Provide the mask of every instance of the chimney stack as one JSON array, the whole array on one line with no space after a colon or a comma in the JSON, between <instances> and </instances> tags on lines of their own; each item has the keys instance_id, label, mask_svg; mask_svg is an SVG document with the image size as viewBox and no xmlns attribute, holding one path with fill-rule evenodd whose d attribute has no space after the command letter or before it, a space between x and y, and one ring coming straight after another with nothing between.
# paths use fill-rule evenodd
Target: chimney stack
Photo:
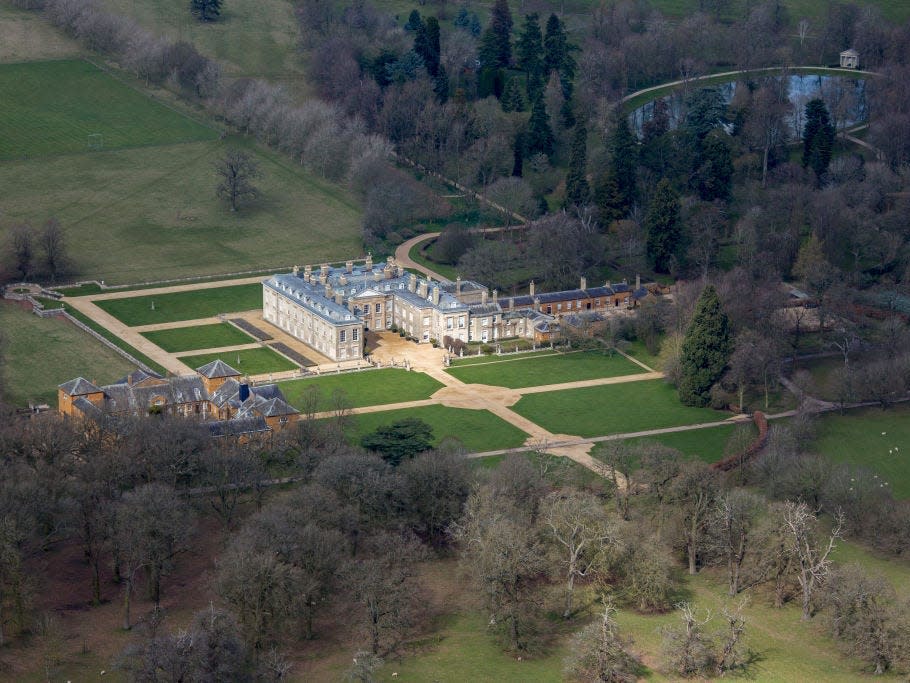
<instances>
[{"instance_id":1,"label":"chimney stack","mask_svg":"<svg viewBox=\"0 0 910 683\"><path fill-rule=\"evenodd\" d=\"M397 277L401 277L403 276L405 271L403 266L401 264L397 264L396 267L396 273Z\"/></svg>"},{"instance_id":2,"label":"chimney stack","mask_svg":"<svg viewBox=\"0 0 910 683\"><path fill-rule=\"evenodd\" d=\"M580 279L580 289L582 290L586 290L587 288L587 284L586 277L582 276Z\"/></svg>"},{"instance_id":3,"label":"chimney stack","mask_svg":"<svg viewBox=\"0 0 910 683\"><path fill-rule=\"evenodd\" d=\"M295 265L293 268L292 272L295 277L299 277L299 266Z\"/></svg>"},{"instance_id":4,"label":"chimney stack","mask_svg":"<svg viewBox=\"0 0 910 683\"><path fill-rule=\"evenodd\" d=\"M427 284L426 281L420 281L418 293L421 298L427 298L428 294Z\"/></svg>"},{"instance_id":5,"label":"chimney stack","mask_svg":"<svg viewBox=\"0 0 910 683\"><path fill-rule=\"evenodd\" d=\"M324 294L326 298L332 298L333 294L332 286L328 283L325 283L325 287Z\"/></svg>"},{"instance_id":6,"label":"chimney stack","mask_svg":"<svg viewBox=\"0 0 910 683\"><path fill-rule=\"evenodd\" d=\"M383 272L385 279L392 279L394 275L394 267L390 264L388 264L384 267Z\"/></svg>"},{"instance_id":7,"label":"chimney stack","mask_svg":"<svg viewBox=\"0 0 910 683\"><path fill-rule=\"evenodd\" d=\"M312 271L312 266L310 265L305 265L304 268L304 279L308 281L309 281Z\"/></svg>"},{"instance_id":8,"label":"chimney stack","mask_svg":"<svg viewBox=\"0 0 910 683\"><path fill-rule=\"evenodd\" d=\"M641 283L640 274L637 274L636 277L635 285L635 289L636 291L640 289L641 287Z\"/></svg>"},{"instance_id":9,"label":"chimney stack","mask_svg":"<svg viewBox=\"0 0 910 683\"><path fill-rule=\"evenodd\" d=\"M605 286L607 288L611 288L612 286L610 280L606 281Z\"/></svg>"},{"instance_id":10,"label":"chimney stack","mask_svg":"<svg viewBox=\"0 0 910 683\"><path fill-rule=\"evenodd\" d=\"M535 297L533 301L533 309L537 312L541 311L540 310L540 303L539 299Z\"/></svg>"},{"instance_id":11,"label":"chimney stack","mask_svg":"<svg viewBox=\"0 0 910 683\"><path fill-rule=\"evenodd\" d=\"M535 295L535 283L532 279L529 285L529 295L532 297L536 296Z\"/></svg>"},{"instance_id":12,"label":"chimney stack","mask_svg":"<svg viewBox=\"0 0 910 683\"><path fill-rule=\"evenodd\" d=\"M334 297L335 303L339 305L343 305L343 295L340 291L336 291Z\"/></svg>"},{"instance_id":13,"label":"chimney stack","mask_svg":"<svg viewBox=\"0 0 910 683\"><path fill-rule=\"evenodd\" d=\"M508 305L509 311L514 311L514 298L510 297L509 300L509 307Z\"/></svg>"},{"instance_id":14,"label":"chimney stack","mask_svg":"<svg viewBox=\"0 0 910 683\"><path fill-rule=\"evenodd\" d=\"M378 269L376 269L373 274L373 277L374 281L380 281L383 277L382 271Z\"/></svg>"},{"instance_id":15,"label":"chimney stack","mask_svg":"<svg viewBox=\"0 0 910 683\"><path fill-rule=\"evenodd\" d=\"M345 268L347 273L352 273L353 269L353 262L352 260L348 260L345 264Z\"/></svg>"},{"instance_id":16,"label":"chimney stack","mask_svg":"<svg viewBox=\"0 0 910 683\"><path fill-rule=\"evenodd\" d=\"M434 286L432 293L432 301L435 306L439 306L440 296L440 289L438 286Z\"/></svg>"},{"instance_id":17,"label":"chimney stack","mask_svg":"<svg viewBox=\"0 0 910 683\"><path fill-rule=\"evenodd\" d=\"M484 305L487 303L488 295L488 291L485 286L481 293L481 304Z\"/></svg>"},{"instance_id":18,"label":"chimney stack","mask_svg":"<svg viewBox=\"0 0 910 683\"><path fill-rule=\"evenodd\" d=\"M417 276L411 272L408 285L408 290L413 293L416 291L417 281Z\"/></svg>"},{"instance_id":19,"label":"chimney stack","mask_svg":"<svg viewBox=\"0 0 910 683\"><path fill-rule=\"evenodd\" d=\"M498 302L498 290L493 288L492 293L492 303L497 304Z\"/></svg>"},{"instance_id":20,"label":"chimney stack","mask_svg":"<svg viewBox=\"0 0 910 683\"><path fill-rule=\"evenodd\" d=\"M459 274L456 278L456 296L460 296L461 294L462 280L460 275Z\"/></svg>"},{"instance_id":21,"label":"chimney stack","mask_svg":"<svg viewBox=\"0 0 910 683\"><path fill-rule=\"evenodd\" d=\"M365 264L365 268L367 271L371 271L373 266L372 255L368 254L366 258Z\"/></svg>"}]
</instances>

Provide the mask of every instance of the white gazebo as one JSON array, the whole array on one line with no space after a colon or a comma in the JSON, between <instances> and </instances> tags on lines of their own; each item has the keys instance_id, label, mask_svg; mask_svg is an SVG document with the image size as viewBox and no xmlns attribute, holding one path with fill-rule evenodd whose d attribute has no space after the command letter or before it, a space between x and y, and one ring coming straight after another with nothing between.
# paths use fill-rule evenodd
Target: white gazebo
<instances>
[{"instance_id":1,"label":"white gazebo","mask_svg":"<svg viewBox=\"0 0 910 683\"><path fill-rule=\"evenodd\" d=\"M840 53L840 68L859 69L859 56L857 51L851 48Z\"/></svg>"}]
</instances>

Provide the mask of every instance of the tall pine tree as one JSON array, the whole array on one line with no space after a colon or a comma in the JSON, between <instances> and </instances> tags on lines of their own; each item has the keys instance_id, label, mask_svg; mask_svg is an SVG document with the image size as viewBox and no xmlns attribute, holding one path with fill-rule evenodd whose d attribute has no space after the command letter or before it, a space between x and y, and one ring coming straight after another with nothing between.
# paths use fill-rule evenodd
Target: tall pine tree
<instances>
[{"instance_id":1,"label":"tall pine tree","mask_svg":"<svg viewBox=\"0 0 910 683\"><path fill-rule=\"evenodd\" d=\"M516 56L518 65L524 70L527 76L527 90L529 98L533 100L542 86L543 78L543 39L539 23L539 16L535 13L526 15L523 30L516 43Z\"/></svg>"},{"instance_id":2,"label":"tall pine tree","mask_svg":"<svg viewBox=\"0 0 910 683\"><path fill-rule=\"evenodd\" d=\"M508 68L511 61L511 35L513 23L507 0L496 0L492 9L490 24L484 33L481 40L480 58L483 68Z\"/></svg>"},{"instance_id":3,"label":"tall pine tree","mask_svg":"<svg viewBox=\"0 0 910 683\"><path fill-rule=\"evenodd\" d=\"M525 136L526 150L529 156L541 153L550 156L554 153L554 137L542 94L538 94L532 105L531 114Z\"/></svg>"},{"instance_id":4,"label":"tall pine tree","mask_svg":"<svg viewBox=\"0 0 910 683\"><path fill-rule=\"evenodd\" d=\"M717 291L713 285L709 285L702 293L683 343L680 360L680 373L678 388L680 399L684 404L694 406L705 406L709 404L711 387L721 378L733 350L733 340L729 318L723 310Z\"/></svg>"},{"instance_id":5,"label":"tall pine tree","mask_svg":"<svg viewBox=\"0 0 910 683\"><path fill-rule=\"evenodd\" d=\"M638 143L628 123L628 119L620 107L613 115L612 128L607 138L608 161L607 168L599 177L595 189L595 196L602 222L606 224L626 217L631 209L637 196L636 179L638 156Z\"/></svg>"},{"instance_id":6,"label":"tall pine tree","mask_svg":"<svg viewBox=\"0 0 910 683\"><path fill-rule=\"evenodd\" d=\"M679 196L667 179L663 179L658 184L645 216L645 227L647 232L646 251L657 272L668 273L674 258L682 251L683 237L680 215L680 203Z\"/></svg>"},{"instance_id":7,"label":"tall pine tree","mask_svg":"<svg viewBox=\"0 0 910 683\"><path fill-rule=\"evenodd\" d=\"M587 179L586 147L587 139L587 133L585 125L580 122L575 128L566 183L566 199L565 203L567 207L582 206L588 204L590 197L590 188Z\"/></svg>"},{"instance_id":8,"label":"tall pine tree","mask_svg":"<svg viewBox=\"0 0 910 683\"><path fill-rule=\"evenodd\" d=\"M807 103L805 111L805 124L803 134L804 149L802 159L803 167L811 167L820 181L827 172L830 163L835 135L835 131L825 104L821 99L816 98Z\"/></svg>"}]
</instances>

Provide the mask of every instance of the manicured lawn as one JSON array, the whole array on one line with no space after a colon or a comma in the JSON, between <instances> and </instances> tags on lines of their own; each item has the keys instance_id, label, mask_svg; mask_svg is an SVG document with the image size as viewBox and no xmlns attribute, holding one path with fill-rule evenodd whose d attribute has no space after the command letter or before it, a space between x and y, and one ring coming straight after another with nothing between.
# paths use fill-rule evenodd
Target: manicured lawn
<instances>
[{"instance_id":1,"label":"manicured lawn","mask_svg":"<svg viewBox=\"0 0 910 683\"><path fill-rule=\"evenodd\" d=\"M3 341L2 387L7 400L17 407L25 406L29 399L57 407L57 385L79 376L101 384L114 381L135 369L128 361L64 319L49 318L45 319L24 311L14 304L0 303L0 329Z\"/></svg>"},{"instance_id":2,"label":"manicured lawn","mask_svg":"<svg viewBox=\"0 0 910 683\"><path fill-rule=\"evenodd\" d=\"M891 487L896 498L910 498L910 406L898 406L885 411L875 408L850 411L846 415L829 414L819 419L817 437L812 448L838 462L844 462L865 467L879 474ZM895 446L900 450L889 453Z\"/></svg>"},{"instance_id":3,"label":"manicured lawn","mask_svg":"<svg viewBox=\"0 0 910 683\"><path fill-rule=\"evenodd\" d=\"M94 331L115 345L128 353L134 358L145 364L149 368L163 376L167 375L168 371L163 367L136 349L121 338L72 307L67 308L68 314Z\"/></svg>"},{"instance_id":4,"label":"manicured lawn","mask_svg":"<svg viewBox=\"0 0 910 683\"><path fill-rule=\"evenodd\" d=\"M164 350L172 353L186 351L224 347L252 343L257 341L241 330L227 323L212 324L161 330L142 333L144 337Z\"/></svg>"},{"instance_id":5,"label":"manicured lawn","mask_svg":"<svg viewBox=\"0 0 910 683\"><path fill-rule=\"evenodd\" d=\"M420 418L432 426L436 445L446 437L457 438L468 451L479 452L521 446L528 437L524 432L487 411L445 407L440 405L432 405L425 407L367 413L352 416L351 440L358 443L361 436L374 430L381 425L386 425L410 417Z\"/></svg>"},{"instance_id":6,"label":"manicured lawn","mask_svg":"<svg viewBox=\"0 0 910 683\"><path fill-rule=\"evenodd\" d=\"M241 373L252 375L291 370L296 369L298 366L287 359L268 348L257 348L244 350L219 353L192 355L178 357L182 362L194 369L202 366L216 359L220 359Z\"/></svg>"},{"instance_id":7,"label":"manicured lawn","mask_svg":"<svg viewBox=\"0 0 910 683\"><path fill-rule=\"evenodd\" d=\"M483 364L502 360L534 358L547 355L554 355L559 352L547 349L539 351L530 351L513 356L479 355L466 356L462 358L453 358L450 365L454 368L470 365ZM509 348L509 342L503 342L504 348Z\"/></svg>"},{"instance_id":8,"label":"manicured lawn","mask_svg":"<svg viewBox=\"0 0 910 683\"><path fill-rule=\"evenodd\" d=\"M86 152L89 147L89 135L100 134L102 149L114 149L216 139L219 133L147 97L85 61L68 60L0 65L0 159L10 159Z\"/></svg>"},{"instance_id":9,"label":"manicured lawn","mask_svg":"<svg viewBox=\"0 0 910 683\"><path fill-rule=\"evenodd\" d=\"M444 385L424 373L393 368L378 370L373 370L286 381L280 383L280 387L290 403L296 407L302 409L305 395L316 387L319 391L318 411L332 410L332 396L337 391L344 392L347 404L351 407L360 407L427 399Z\"/></svg>"},{"instance_id":10,"label":"manicured lawn","mask_svg":"<svg viewBox=\"0 0 910 683\"><path fill-rule=\"evenodd\" d=\"M492 358L488 363L448 368L447 372L465 383L502 386L510 388L517 388L583 380L643 373L643 369L618 354L608 355L597 352L571 352L569 353L526 358L521 356L503 358L499 357Z\"/></svg>"},{"instance_id":11,"label":"manicured lawn","mask_svg":"<svg viewBox=\"0 0 910 683\"><path fill-rule=\"evenodd\" d=\"M656 371L660 371L658 356L649 352L643 341L634 341L627 344L621 348L626 354L650 367Z\"/></svg>"},{"instance_id":12,"label":"manicured lawn","mask_svg":"<svg viewBox=\"0 0 910 683\"><path fill-rule=\"evenodd\" d=\"M730 414L706 409L683 406L678 400L675 389L661 380L644 381L524 395L512 409L553 433L570 434L588 437L723 420Z\"/></svg>"},{"instance_id":13,"label":"manicured lawn","mask_svg":"<svg viewBox=\"0 0 910 683\"><path fill-rule=\"evenodd\" d=\"M95 301L96 305L128 325L133 326L189 320L214 316L220 313L228 313L246 311L262 308L262 286L256 283L155 295L151 295Z\"/></svg>"},{"instance_id":14,"label":"manicured lawn","mask_svg":"<svg viewBox=\"0 0 910 683\"><path fill-rule=\"evenodd\" d=\"M285 156L257 145L252 139L230 136L226 139L153 147L135 148L12 161L0 165L0 185L3 189L4 220L12 224L22 222L41 226L48 216L56 216L67 231L69 254L81 278L103 280L110 285L283 268L289 269L296 263L342 260L363 251L360 237L361 209L349 191L315 176ZM259 164L264 177L257 181L260 197L233 213L215 194L216 177L212 167L229 146L245 149Z\"/></svg>"},{"instance_id":15,"label":"manicured lawn","mask_svg":"<svg viewBox=\"0 0 910 683\"><path fill-rule=\"evenodd\" d=\"M735 425L724 425L716 427L664 434L647 437L648 440L656 441L679 451L687 457L693 459L698 459L708 463L716 462L724 457L726 445L735 430ZM592 450L592 455L597 458L599 451L609 447L609 442L597 443ZM643 441L645 437L627 440L627 443L633 444Z\"/></svg>"}]
</instances>

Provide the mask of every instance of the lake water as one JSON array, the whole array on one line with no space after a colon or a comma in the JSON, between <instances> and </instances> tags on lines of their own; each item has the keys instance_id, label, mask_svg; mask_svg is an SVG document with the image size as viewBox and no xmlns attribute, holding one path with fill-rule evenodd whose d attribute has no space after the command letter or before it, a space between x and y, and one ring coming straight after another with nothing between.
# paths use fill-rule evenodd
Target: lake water
<instances>
[{"instance_id":1,"label":"lake water","mask_svg":"<svg viewBox=\"0 0 910 683\"><path fill-rule=\"evenodd\" d=\"M786 117L788 139L797 139L801 136L806 103L818 96L825 101L838 130L864 122L867 117L865 79L824 75L789 75L787 87L791 110ZM724 83L700 87L697 82L689 85L688 90L681 86L663 98L668 104L671 130L685 117L685 101L687 93L706 88L717 88L727 104L733 101L737 88L746 87L749 82L757 86L768 79L784 77L759 76L752 79L741 78ZM630 113L630 121L635 131L640 135L643 123L652 117L654 106L653 100Z\"/></svg>"}]
</instances>

